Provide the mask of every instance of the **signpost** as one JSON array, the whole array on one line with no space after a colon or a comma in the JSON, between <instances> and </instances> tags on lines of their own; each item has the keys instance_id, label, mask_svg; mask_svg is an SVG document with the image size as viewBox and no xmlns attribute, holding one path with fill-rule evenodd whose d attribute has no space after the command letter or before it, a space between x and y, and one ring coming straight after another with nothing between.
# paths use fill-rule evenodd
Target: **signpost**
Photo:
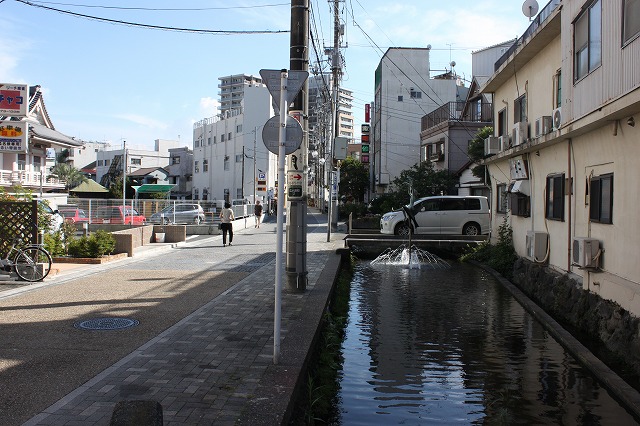
<instances>
[{"instance_id":1,"label":"signpost","mask_svg":"<svg viewBox=\"0 0 640 426\"><path fill-rule=\"evenodd\" d=\"M297 95L308 76L308 71L266 70L262 69L260 73L279 110L279 115L269 119L263 131L264 145L273 153L273 130L266 129L278 129L277 147L278 163L278 182L285 182L285 158L288 150L295 145L294 151L299 147L302 141L302 131L298 122L288 115L288 107ZM278 365L280 353L281 298L284 269L283 255L284 189L285 185L279 184L277 190L277 226L275 288L274 319L274 354L273 363ZM291 123L290 118L298 125ZM278 125L275 127L273 121Z\"/></svg>"}]
</instances>

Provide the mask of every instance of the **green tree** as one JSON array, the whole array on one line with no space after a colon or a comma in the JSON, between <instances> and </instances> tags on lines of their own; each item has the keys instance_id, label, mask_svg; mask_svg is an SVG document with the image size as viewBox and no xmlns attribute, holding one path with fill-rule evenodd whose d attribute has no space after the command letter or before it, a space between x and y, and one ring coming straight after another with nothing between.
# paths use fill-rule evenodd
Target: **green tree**
<instances>
[{"instance_id":1,"label":"green tree","mask_svg":"<svg viewBox=\"0 0 640 426\"><path fill-rule=\"evenodd\" d=\"M340 171L339 192L340 196L345 196L348 200L356 202L363 202L365 193L369 185L369 169L364 163L352 157L348 157L341 162Z\"/></svg>"},{"instance_id":2,"label":"green tree","mask_svg":"<svg viewBox=\"0 0 640 426\"><path fill-rule=\"evenodd\" d=\"M410 199L410 189L412 187L416 198L435 195L448 194L455 192L456 178L446 170L434 170L431 162L427 161L419 164L415 164L409 169L402 171L399 176L393 180L394 191L398 196L398 200L403 204L409 203Z\"/></svg>"},{"instance_id":3,"label":"green tree","mask_svg":"<svg viewBox=\"0 0 640 426\"><path fill-rule=\"evenodd\" d=\"M468 152L470 159L476 163L487 157L484 152L484 140L488 137L493 135L493 127L488 126L479 130L469 145ZM472 172L474 176L483 179L487 178L487 185L489 182L489 176L487 172L487 167L484 165L477 165L472 168Z\"/></svg>"},{"instance_id":4,"label":"green tree","mask_svg":"<svg viewBox=\"0 0 640 426\"><path fill-rule=\"evenodd\" d=\"M120 174L112 181L110 183L108 187L110 198L115 198L119 199L122 198L123 178L122 174ZM131 181L127 176L127 188L126 192L127 198L132 198L135 196L135 192L131 186Z\"/></svg>"},{"instance_id":5,"label":"green tree","mask_svg":"<svg viewBox=\"0 0 640 426\"><path fill-rule=\"evenodd\" d=\"M52 174L65 183L65 189L69 190L86 181L87 177L83 175L81 171L74 167L68 164L64 163L58 163L51 170Z\"/></svg>"}]
</instances>

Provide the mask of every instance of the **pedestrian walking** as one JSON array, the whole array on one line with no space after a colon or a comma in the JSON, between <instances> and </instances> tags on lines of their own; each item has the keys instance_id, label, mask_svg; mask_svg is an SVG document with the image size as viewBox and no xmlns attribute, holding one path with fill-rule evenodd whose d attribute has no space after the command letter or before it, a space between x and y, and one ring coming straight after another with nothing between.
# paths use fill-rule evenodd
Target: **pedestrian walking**
<instances>
[{"instance_id":1,"label":"pedestrian walking","mask_svg":"<svg viewBox=\"0 0 640 426\"><path fill-rule=\"evenodd\" d=\"M224 207L221 211L219 216L221 220L221 228L223 236L223 247L225 247L227 239L227 233L229 236L229 245L232 246L233 234L233 230L232 221L235 220L233 211L229 202L225 202Z\"/></svg>"},{"instance_id":2,"label":"pedestrian walking","mask_svg":"<svg viewBox=\"0 0 640 426\"><path fill-rule=\"evenodd\" d=\"M260 202L261 201L257 200L254 208L255 220L255 228L259 228L260 226L262 213L263 211L263 207Z\"/></svg>"}]
</instances>

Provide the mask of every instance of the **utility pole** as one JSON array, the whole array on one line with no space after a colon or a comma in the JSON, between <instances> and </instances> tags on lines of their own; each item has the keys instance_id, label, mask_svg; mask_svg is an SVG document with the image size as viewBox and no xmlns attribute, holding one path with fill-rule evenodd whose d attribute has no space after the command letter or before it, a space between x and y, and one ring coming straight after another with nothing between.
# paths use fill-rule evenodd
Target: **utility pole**
<instances>
[{"instance_id":1,"label":"utility pole","mask_svg":"<svg viewBox=\"0 0 640 426\"><path fill-rule=\"evenodd\" d=\"M334 171L335 144L335 140L339 135L339 80L341 75L340 56L339 50L340 44L341 28L339 18L339 4L340 0L334 0L334 45L332 53L332 78L333 82L332 89L332 130L330 138L329 160L328 173L329 193L327 242L330 242L331 229L334 224L334 215L336 218L335 223L337 226L337 208L338 186L338 176L337 171ZM334 189L335 191L335 202L334 199Z\"/></svg>"},{"instance_id":2,"label":"utility pole","mask_svg":"<svg viewBox=\"0 0 640 426\"><path fill-rule=\"evenodd\" d=\"M126 175L127 169L126 171L127 164L126 145L126 141L123 141L123 192L122 196L123 212L122 211L123 217L123 223L126 224ZM131 222L133 225L133 219L132 217L132 222Z\"/></svg>"},{"instance_id":3,"label":"utility pole","mask_svg":"<svg viewBox=\"0 0 640 426\"><path fill-rule=\"evenodd\" d=\"M300 292L306 290L308 272L306 268L307 237L308 159L308 81L305 81L303 88L294 100L291 110L293 116L298 117L303 130L303 140L300 148L288 157L288 172L299 172L303 177L302 189L303 195L302 199L291 200L287 213L286 268L288 287L291 291ZM291 0L290 71L308 71L309 0ZM278 184L284 185L285 181Z\"/></svg>"}]
</instances>

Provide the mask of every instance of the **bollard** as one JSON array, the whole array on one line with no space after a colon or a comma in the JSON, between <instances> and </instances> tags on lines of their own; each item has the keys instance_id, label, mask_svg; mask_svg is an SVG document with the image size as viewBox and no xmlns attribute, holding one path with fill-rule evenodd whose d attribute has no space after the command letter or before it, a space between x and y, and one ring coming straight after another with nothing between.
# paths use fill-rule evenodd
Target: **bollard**
<instances>
[{"instance_id":1,"label":"bollard","mask_svg":"<svg viewBox=\"0 0 640 426\"><path fill-rule=\"evenodd\" d=\"M146 400L133 400L129 401L120 401L115 405L110 422L110 426L163 426L163 416L162 407L160 403L156 401Z\"/></svg>"}]
</instances>

